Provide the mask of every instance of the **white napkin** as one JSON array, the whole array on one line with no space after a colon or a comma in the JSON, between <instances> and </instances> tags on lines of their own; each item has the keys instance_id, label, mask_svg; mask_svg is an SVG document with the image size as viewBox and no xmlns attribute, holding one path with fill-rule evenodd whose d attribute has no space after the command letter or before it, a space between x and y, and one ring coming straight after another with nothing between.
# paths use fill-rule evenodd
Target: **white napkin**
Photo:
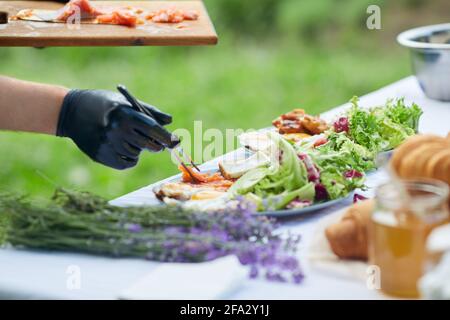
<instances>
[{"instance_id":1,"label":"white napkin","mask_svg":"<svg viewBox=\"0 0 450 320\"><path fill-rule=\"evenodd\" d=\"M359 281L367 279L368 263L363 261L353 260L347 260L339 259L332 251L328 241L325 236L325 229L330 225L339 221L342 217L348 208L344 208L326 216L317 222L317 226L312 239L311 240L307 256L312 267L319 271L335 276L339 276L347 279L351 279Z\"/></svg>"},{"instance_id":2,"label":"white napkin","mask_svg":"<svg viewBox=\"0 0 450 320\"><path fill-rule=\"evenodd\" d=\"M248 273L248 269L241 265L235 256L227 256L210 262L196 263L163 263L145 276L119 294L119 299L152 300L168 299L179 300L193 299L196 300L223 299L241 286Z\"/></svg>"}]
</instances>

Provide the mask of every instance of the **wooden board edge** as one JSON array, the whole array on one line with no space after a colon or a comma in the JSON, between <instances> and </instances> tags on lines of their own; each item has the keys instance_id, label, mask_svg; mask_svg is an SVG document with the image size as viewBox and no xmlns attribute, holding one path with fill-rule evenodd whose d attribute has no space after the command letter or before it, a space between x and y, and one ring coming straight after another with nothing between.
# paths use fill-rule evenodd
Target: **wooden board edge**
<instances>
[{"instance_id":1,"label":"wooden board edge","mask_svg":"<svg viewBox=\"0 0 450 320\"><path fill-rule=\"evenodd\" d=\"M160 39L156 38L151 39L139 38L120 39L114 38L81 39L73 39L67 40L59 38L44 38L26 37L11 39L6 38L0 39L0 47L64 47L111 46L186 46L216 45L218 42L217 36L197 36L199 37L187 39L182 37L178 38L177 37L163 38Z\"/></svg>"},{"instance_id":2,"label":"wooden board edge","mask_svg":"<svg viewBox=\"0 0 450 320\"><path fill-rule=\"evenodd\" d=\"M218 44L218 35L214 25L210 16L209 12L206 7L204 1L201 1L201 6L203 7L203 11L206 13L208 22L210 27L211 32L212 30L213 36L212 36L215 40L214 39L214 43L211 44L214 45Z\"/></svg>"}]
</instances>

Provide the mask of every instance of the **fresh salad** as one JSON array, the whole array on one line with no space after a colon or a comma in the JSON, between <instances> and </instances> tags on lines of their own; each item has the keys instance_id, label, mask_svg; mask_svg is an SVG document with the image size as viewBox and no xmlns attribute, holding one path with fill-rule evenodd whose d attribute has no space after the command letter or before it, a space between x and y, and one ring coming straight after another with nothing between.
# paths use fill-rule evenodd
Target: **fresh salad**
<instances>
[{"instance_id":1,"label":"fresh salad","mask_svg":"<svg viewBox=\"0 0 450 320\"><path fill-rule=\"evenodd\" d=\"M241 144L247 148L251 154L242 159L223 160L219 165L220 173L214 173L214 183L197 184L189 180L189 176L185 175L183 181L162 185L156 192L160 199L168 203L182 199L183 205L204 209L231 206L237 198L241 204L242 199L254 205L257 211L268 211L301 208L318 203L345 197L357 188L364 189L366 172L375 169L374 159L379 152L391 150L416 133L422 110L415 103L408 107L403 99L388 100L385 105L366 109L358 106L358 100L355 96L351 101L351 107L343 114L329 124L321 118L306 114L302 109L296 109L277 118L273 123L276 130L245 133L240 138ZM220 190L214 186L220 185ZM222 180L218 185L217 179Z\"/></svg>"},{"instance_id":2,"label":"fresh salad","mask_svg":"<svg viewBox=\"0 0 450 320\"><path fill-rule=\"evenodd\" d=\"M346 117L339 121L345 122L346 118L348 123L347 129L339 125L339 122L335 125L336 131L345 131L353 141L365 147L373 152L379 152L393 149L403 142L406 138L415 134L418 130L419 119L423 112L419 106L414 103L410 106L405 105L404 99L390 100L383 106L374 107L367 110L359 107L357 96L351 100L352 105Z\"/></svg>"}]
</instances>

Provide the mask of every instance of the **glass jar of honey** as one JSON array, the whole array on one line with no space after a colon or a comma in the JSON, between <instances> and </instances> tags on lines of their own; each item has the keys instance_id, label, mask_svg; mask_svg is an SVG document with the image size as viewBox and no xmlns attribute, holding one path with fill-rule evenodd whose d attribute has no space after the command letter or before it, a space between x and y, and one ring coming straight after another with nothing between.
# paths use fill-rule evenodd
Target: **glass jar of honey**
<instances>
[{"instance_id":1,"label":"glass jar of honey","mask_svg":"<svg viewBox=\"0 0 450 320\"><path fill-rule=\"evenodd\" d=\"M397 296L414 298L419 296L417 282L424 272L427 264L426 240L432 229L449 221L449 215L447 201L449 190L448 185L440 181L434 180L417 180L413 181L388 182L378 187L376 191L376 205L369 224L369 264L378 266L381 289L385 293Z\"/></svg>"}]
</instances>

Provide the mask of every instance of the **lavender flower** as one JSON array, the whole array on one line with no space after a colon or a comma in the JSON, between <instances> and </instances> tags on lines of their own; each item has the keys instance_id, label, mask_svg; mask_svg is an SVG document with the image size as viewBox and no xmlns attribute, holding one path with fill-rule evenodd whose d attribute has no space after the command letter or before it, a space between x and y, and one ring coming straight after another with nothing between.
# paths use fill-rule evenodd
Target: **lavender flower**
<instances>
[{"instance_id":1,"label":"lavender flower","mask_svg":"<svg viewBox=\"0 0 450 320\"><path fill-rule=\"evenodd\" d=\"M296 251L300 237L295 235L289 235L284 239L275 235L274 231L278 226L276 222L266 217L253 215L253 209L241 199L242 203L239 210L231 212L219 212L198 213L193 215L192 226L183 227L175 226L169 226L164 229L164 238L158 241L151 241L147 243L149 251L146 259L171 262L187 262L208 261L228 255L235 255L242 265L248 266L250 270L249 274L250 278L256 278L260 275L271 281L285 282L289 280L295 283L303 276L297 258L293 255Z\"/></svg>"},{"instance_id":2,"label":"lavender flower","mask_svg":"<svg viewBox=\"0 0 450 320\"><path fill-rule=\"evenodd\" d=\"M247 216L253 214L255 214L257 211L257 206L254 202L249 200L242 196L240 196L236 197L237 202L238 200L237 211L238 211L242 213L242 215Z\"/></svg>"},{"instance_id":3,"label":"lavender flower","mask_svg":"<svg viewBox=\"0 0 450 320\"><path fill-rule=\"evenodd\" d=\"M299 270L295 272L292 275L292 279L294 283L298 284L302 282L304 278L304 275L301 270Z\"/></svg>"},{"instance_id":4,"label":"lavender flower","mask_svg":"<svg viewBox=\"0 0 450 320\"><path fill-rule=\"evenodd\" d=\"M272 281L292 281L298 283L303 277L296 254L299 238L295 235L281 236L275 232L278 225L275 220L255 214L255 204L244 198L238 199L235 209L204 213L190 211L175 207L130 207L126 208L110 206L106 200L87 193L79 193L60 189L56 194L54 200L44 207L23 201L15 197L1 204L14 220L8 239L12 245L46 249L67 250L97 254L104 254L120 257L139 257L162 262L195 262L208 261L228 255L235 255L241 263L248 267L250 278L263 277Z\"/></svg>"},{"instance_id":5,"label":"lavender flower","mask_svg":"<svg viewBox=\"0 0 450 320\"><path fill-rule=\"evenodd\" d=\"M259 272L258 268L254 265L252 265L250 269L250 272L249 277L253 279L258 277L259 273Z\"/></svg>"},{"instance_id":6,"label":"lavender flower","mask_svg":"<svg viewBox=\"0 0 450 320\"><path fill-rule=\"evenodd\" d=\"M129 231L129 232L136 233L140 232L142 230L142 226L140 224L132 223L128 223L124 225L125 229Z\"/></svg>"}]
</instances>

